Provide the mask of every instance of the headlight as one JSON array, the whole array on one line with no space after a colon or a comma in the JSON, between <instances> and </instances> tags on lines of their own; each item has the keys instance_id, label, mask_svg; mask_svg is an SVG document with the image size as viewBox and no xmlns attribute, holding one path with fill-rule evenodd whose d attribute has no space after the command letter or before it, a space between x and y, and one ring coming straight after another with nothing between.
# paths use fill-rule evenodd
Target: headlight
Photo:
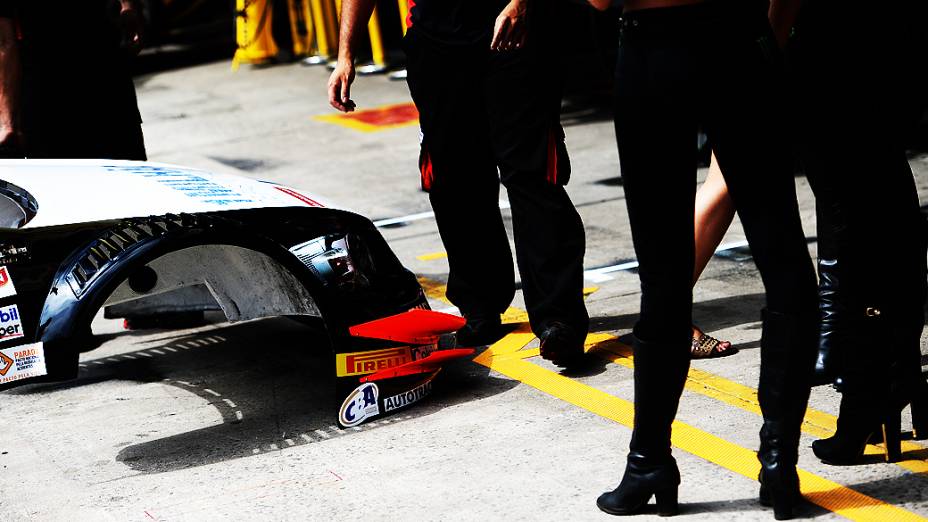
<instances>
[{"instance_id":1,"label":"headlight","mask_svg":"<svg viewBox=\"0 0 928 522\"><path fill-rule=\"evenodd\" d=\"M362 272L364 267L360 266L352 254L353 249L359 250L362 265L366 261L364 249L360 248L361 243L359 238L350 235L332 235L317 238L290 248L290 251L305 264L325 286L332 285L340 286L349 285L354 286L367 284L367 278Z\"/></svg>"}]
</instances>

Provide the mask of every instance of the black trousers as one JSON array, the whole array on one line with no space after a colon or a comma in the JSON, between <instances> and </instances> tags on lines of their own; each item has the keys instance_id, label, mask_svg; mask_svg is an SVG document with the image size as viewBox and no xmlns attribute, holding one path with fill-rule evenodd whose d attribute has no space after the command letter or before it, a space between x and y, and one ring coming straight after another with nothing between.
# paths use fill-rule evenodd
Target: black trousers
<instances>
[{"instance_id":1,"label":"black trousers","mask_svg":"<svg viewBox=\"0 0 928 522\"><path fill-rule=\"evenodd\" d=\"M791 131L783 117L785 91L783 61L766 18L766 2L738 0L628 13L624 18L617 69L615 126L630 222L638 260L642 292L640 317L634 331L641 340L668 346L675 356L688 357L691 340L692 270L694 263L694 198L696 187L693 141L699 124L705 131L716 154L766 290L767 306L771 311L808 318L817 316L816 279L799 218L789 137Z\"/></svg>"},{"instance_id":2,"label":"black trousers","mask_svg":"<svg viewBox=\"0 0 928 522\"><path fill-rule=\"evenodd\" d=\"M888 311L901 308L921 312L926 294L926 255L925 218L921 215L916 187L906 155L906 137L924 109L928 96L928 73L916 65L928 59L928 8L921 3L890 0L873 8L860 1L815 0L804 6L798 22L794 58L798 106L802 117L800 126L803 165L816 193L819 214L825 214L827 248L837 260L842 295L860 304ZM861 12L867 12L867 24L862 32L854 29L854 21Z\"/></svg>"},{"instance_id":3,"label":"black trousers","mask_svg":"<svg viewBox=\"0 0 928 522\"><path fill-rule=\"evenodd\" d=\"M818 213L822 218L820 252L837 259L838 302L842 309L842 322L838 327L843 339L860 340L862 321L868 321L867 309L881 309L882 320L898 332L906 332L881 346L860 342L842 342L839 360L846 385L854 383L853 377L876 389L875 381L888 377L894 364L907 373L920 371L920 336L924 321L924 307L928 286L926 279L928 244L916 186L906 154L906 138L928 103L928 71L920 66L928 57L928 6L923 2L888 0L876 6L860 1L814 0L804 4L797 27L793 50L798 103L803 166L816 193ZM865 26L855 28L861 12L868 16Z\"/></svg>"},{"instance_id":4,"label":"black trousers","mask_svg":"<svg viewBox=\"0 0 928 522\"><path fill-rule=\"evenodd\" d=\"M447 296L469 319L501 314L513 300L515 290L512 257L504 224L498 206L500 180L507 189L511 206L514 241L525 301L533 330L539 334L550 321L560 321L585 334L589 321L582 296L585 239L582 221L563 187L570 175L570 165L559 120L560 90L549 63L545 63L541 39L530 41L523 50L503 53L490 52L489 46L452 46L440 44L417 33L413 26L405 38L409 90L420 114L422 141L420 164L423 188L428 191L450 266Z\"/></svg>"}]
</instances>

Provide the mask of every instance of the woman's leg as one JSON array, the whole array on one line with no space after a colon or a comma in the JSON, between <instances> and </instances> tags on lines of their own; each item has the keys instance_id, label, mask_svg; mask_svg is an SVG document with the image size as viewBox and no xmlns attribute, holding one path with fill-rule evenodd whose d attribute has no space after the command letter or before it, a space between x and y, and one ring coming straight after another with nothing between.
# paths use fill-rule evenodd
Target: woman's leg
<instances>
[{"instance_id":1,"label":"woman's leg","mask_svg":"<svg viewBox=\"0 0 928 522\"><path fill-rule=\"evenodd\" d=\"M634 514L656 494L661 513L672 514L676 508L676 492L680 479L670 448L671 427L683 389L690 360L695 184L695 171L692 159L692 138L696 131L694 107L698 99L692 86L693 60L698 51L690 42L652 33L638 41L639 31L662 31L662 21L644 19L633 24L626 19L617 68L615 125L627 206L641 282L641 306L639 319L635 327L635 421L626 469L621 483L614 491L603 494L596 502L600 509L612 514ZM652 46L655 37L666 45Z\"/></svg>"},{"instance_id":2,"label":"woman's leg","mask_svg":"<svg viewBox=\"0 0 928 522\"><path fill-rule=\"evenodd\" d=\"M731 224L735 213L735 209L714 153L712 153L708 176L696 194L695 207L695 263L692 283L695 285ZM706 358L721 354L734 353L730 342L718 340L705 334L695 323L692 328L693 346L692 354L694 358Z\"/></svg>"},{"instance_id":3,"label":"woman's leg","mask_svg":"<svg viewBox=\"0 0 928 522\"><path fill-rule=\"evenodd\" d=\"M695 261L693 277L693 285L697 282L731 224L735 214L735 208L728 191L728 189L714 153L712 153L708 175L705 181L696 193L695 210Z\"/></svg>"},{"instance_id":4,"label":"woman's leg","mask_svg":"<svg viewBox=\"0 0 928 522\"><path fill-rule=\"evenodd\" d=\"M816 353L817 298L815 273L807 248L799 213L788 138L790 131L784 120L782 60L763 13L756 13L756 20L743 20L736 26L719 32L712 42L712 63L705 73L719 80L704 95L708 101L705 125L746 234L754 260L763 280L767 298L761 343L761 371L758 394L764 420L758 457L761 463L761 502L773 502L777 518L788 518L801 497L796 469L801 424L807 405ZM751 36L743 28L753 21L758 33Z\"/></svg>"}]
</instances>

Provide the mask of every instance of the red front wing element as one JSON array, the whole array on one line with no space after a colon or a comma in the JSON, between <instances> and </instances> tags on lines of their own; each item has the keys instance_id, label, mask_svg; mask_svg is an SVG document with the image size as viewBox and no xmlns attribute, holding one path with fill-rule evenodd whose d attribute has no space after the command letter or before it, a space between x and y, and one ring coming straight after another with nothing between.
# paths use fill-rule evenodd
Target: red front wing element
<instances>
[{"instance_id":1,"label":"red front wing element","mask_svg":"<svg viewBox=\"0 0 928 522\"><path fill-rule=\"evenodd\" d=\"M415 309L407 312L357 325L349 328L351 336L386 340L421 345L436 343L441 335L456 331L464 326L466 322L464 318L457 316L429 310Z\"/></svg>"}]
</instances>

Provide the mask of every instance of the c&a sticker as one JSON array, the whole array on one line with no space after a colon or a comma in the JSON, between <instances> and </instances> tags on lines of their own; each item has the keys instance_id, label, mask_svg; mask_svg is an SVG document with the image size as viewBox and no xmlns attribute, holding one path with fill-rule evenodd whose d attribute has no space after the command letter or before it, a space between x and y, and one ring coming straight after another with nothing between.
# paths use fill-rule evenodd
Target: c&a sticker
<instances>
[{"instance_id":1,"label":"c&a sticker","mask_svg":"<svg viewBox=\"0 0 928 522\"><path fill-rule=\"evenodd\" d=\"M352 427L358 425L366 419L370 417L378 415L380 411L378 402L379 390L375 383L367 383L360 386L350 393L343 403L339 413L339 422L344 427Z\"/></svg>"},{"instance_id":2,"label":"c&a sticker","mask_svg":"<svg viewBox=\"0 0 928 522\"><path fill-rule=\"evenodd\" d=\"M0 350L0 384L47 375L43 344L39 342Z\"/></svg>"},{"instance_id":3,"label":"c&a sticker","mask_svg":"<svg viewBox=\"0 0 928 522\"><path fill-rule=\"evenodd\" d=\"M24 335L17 305L12 305L0 308L0 342L4 342L10 340L23 337Z\"/></svg>"},{"instance_id":4,"label":"c&a sticker","mask_svg":"<svg viewBox=\"0 0 928 522\"><path fill-rule=\"evenodd\" d=\"M16 295L16 291L12 279L6 266L0 266L0 298L10 297Z\"/></svg>"}]
</instances>

